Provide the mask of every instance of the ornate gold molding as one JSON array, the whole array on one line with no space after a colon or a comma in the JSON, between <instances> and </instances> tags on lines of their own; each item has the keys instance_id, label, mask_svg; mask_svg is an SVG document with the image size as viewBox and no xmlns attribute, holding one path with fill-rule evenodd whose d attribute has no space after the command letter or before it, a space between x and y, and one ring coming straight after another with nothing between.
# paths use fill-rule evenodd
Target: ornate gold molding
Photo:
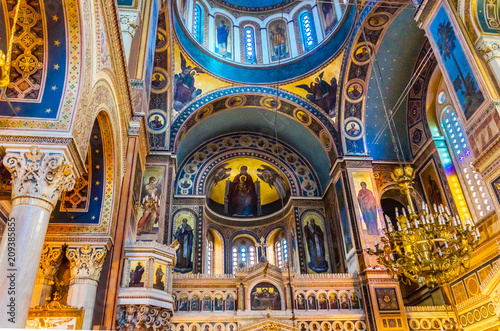
<instances>
[{"instance_id":1,"label":"ornate gold molding","mask_svg":"<svg viewBox=\"0 0 500 331\"><path fill-rule=\"evenodd\" d=\"M28 152L24 152L17 154L9 153L3 158L3 163L6 168L12 175L12 195L13 205L16 204L15 200L19 199L21 204L39 205L51 212L55 206L62 192L72 190L76 180L73 163L67 163L61 154L51 155L48 153L42 153L37 146L32 146ZM41 205L39 200L46 202Z\"/></svg>"},{"instance_id":2,"label":"ornate gold molding","mask_svg":"<svg viewBox=\"0 0 500 331\"><path fill-rule=\"evenodd\" d=\"M70 262L71 269L70 270L71 275L70 280L70 286L74 284L91 282L97 285L106 255L108 250L104 247L92 247L86 243L83 247L72 247L67 249L66 256Z\"/></svg>"},{"instance_id":3,"label":"ornate gold molding","mask_svg":"<svg viewBox=\"0 0 500 331\"><path fill-rule=\"evenodd\" d=\"M59 270L62 260L64 253L63 247L52 247L44 243L36 281L37 284L52 285L55 276Z\"/></svg>"}]
</instances>

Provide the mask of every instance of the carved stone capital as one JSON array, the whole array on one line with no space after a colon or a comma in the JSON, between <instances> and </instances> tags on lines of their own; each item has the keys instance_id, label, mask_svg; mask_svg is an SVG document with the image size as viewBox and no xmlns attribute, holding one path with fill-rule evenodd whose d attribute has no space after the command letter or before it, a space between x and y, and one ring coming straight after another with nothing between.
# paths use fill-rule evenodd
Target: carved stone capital
<instances>
[{"instance_id":1,"label":"carved stone capital","mask_svg":"<svg viewBox=\"0 0 500 331\"><path fill-rule=\"evenodd\" d=\"M63 253L64 251L62 247L51 247L46 244L44 244L39 265L39 268L36 281L37 284L51 285L53 281L55 276L59 270L62 259L64 254Z\"/></svg>"},{"instance_id":2,"label":"carved stone capital","mask_svg":"<svg viewBox=\"0 0 500 331\"><path fill-rule=\"evenodd\" d=\"M125 306L119 306L117 310L116 326L118 331L135 330L151 330L166 331L170 329L171 323L171 319L172 313L168 310L163 308L147 305L127 305Z\"/></svg>"},{"instance_id":3,"label":"carved stone capital","mask_svg":"<svg viewBox=\"0 0 500 331\"><path fill-rule=\"evenodd\" d=\"M107 254L107 249L104 247L93 247L87 244L82 247L76 247L68 248L66 252L66 256L70 262L70 285L81 283L92 283L97 284L100 276L105 258Z\"/></svg>"},{"instance_id":4,"label":"carved stone capital","mask_svg":"<svg viewBox=\"0 0 500 331\"><path fill-rule=\"evenodd\" d=\"M39 205L52 212L62 192L72 190L76 180L73 164L67 163L62 154L51 155L48 153L41 153L37 146L32 146L28 152L23 152L18 154L8 153L3 159L3 163L6 169L11 173L12 179L12 197L13 205L18 204L32 204ZM42 204L39 203L42 199Z\"/></svg>"},{"instance_id":5,"label":"carved stone capital","mask_svg":"<svg viewBox=\"0 0 500 331\"><path fill-rule=\"evenodd\" d=\"M495 59L500 59L500 38L495 36L481 36L476 43L476 47L480 52L488 63Z\"/></svg>"},{"instance_id":6,"label":"carved stone capital","mask_svg":"<svg viewBox=\"0 0 500 331\"><path fill-rule=\"evenodd\" d=\"M139 12L130 12L126 11L128 12L120 12L119 15L120 21L120 25L122 33L128 33L133 38L138 27L139 27L141 19L140 20Z\"/></svg>"}]
</instances>

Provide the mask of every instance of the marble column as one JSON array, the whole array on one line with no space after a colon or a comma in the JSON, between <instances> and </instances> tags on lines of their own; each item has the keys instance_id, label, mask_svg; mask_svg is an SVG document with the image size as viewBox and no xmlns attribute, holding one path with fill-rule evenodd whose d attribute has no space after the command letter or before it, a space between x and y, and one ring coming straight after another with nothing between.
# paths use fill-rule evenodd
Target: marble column
<instances>
[{"instance_id":1,"label":"marble column","mask_svg":"<svg viewBox=\"0 0 500 331\"><path fill-rule=\"evenodd\" d=\"M86 244L81 247L71 247L67 249L66 256L70 262L70 284L68 294L67 305L78 308L84 307L85 312L82 329L92 329L92 318L95 302L96 293L99 279L107 251L106 247L97 247Z\"/></svg>"},{"instance_id":2,"label":"marble column","mask_svg":"<svg viewBox=\"0 0 500 331\"><path fill-rule=\"evenodd\" d=\"M17 328L24 328L26 323L33 292L50 215L56 204L62 192L71 190L74 186L76 180L73 165L67 163L62 154L42 153L38 147L32 146L28 152L14 153L8 153L3 159L3 165L12 173L12 208L7 226L3 236L0 248L0 269L4 273L0 280L0 327Z\"/></svg>"},{"instance_id":3,"label":"marble column","mask_svg":"<svg viewBox=\"0 0 500 331\"><path fill-rule=\"evenodd\" d=\"M31 301L31 307L40 306L47 304L47 298L50 298L52 294L52 286L54 283L54 278L58 271L63 257L63 247L50 247L49 245L45 244L42 251L41 258Z\"/></svg>"},{"instance_id":4,"label":"marble column","mask_svg":"<svg viewBox=\"0 0 500 331\"><path fill-rule=\"evenodd\" d=\"M490 65L496 79L500 84L500 37L496 35L483 35L477 40L476 46L483 56L486 61Z\"/></svg>"},{"instance_id":5,"label":"marble column","mask_svg":"<svg viewBox=\"0 0 500 331\"><path fill-rule=\"evenodd\" d=\"M244 288L243 284L241 284L239 285L238 296L238 309L239 311L243 311L245 308L244 290Z\"/></svg>"}]
</instances>

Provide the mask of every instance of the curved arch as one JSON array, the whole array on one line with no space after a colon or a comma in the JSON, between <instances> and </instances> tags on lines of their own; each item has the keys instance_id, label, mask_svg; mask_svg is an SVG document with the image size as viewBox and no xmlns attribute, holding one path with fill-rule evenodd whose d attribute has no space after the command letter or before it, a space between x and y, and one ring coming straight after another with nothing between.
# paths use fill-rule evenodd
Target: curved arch
<instances>
[{"instance_id":1,"label":"curved arch","mask_svg":"<svg viewBox=\"0 0 500 331\"><path fill-rule=\"evenodd\" d=\"M283 286L283 284L273 279L269 278L263 279L259 278L253 280L249 283L247 287L250 291L245 291L245 297L246 307L251 307L250 303L252 290L260 283L265 282L269 283L276 287L280 295L280 302L281 310L286 310L285 301L285 292Z\"/></svg>"},{"instance_id":2,"label":"curved arch","mask_svg":"<svg viewBox=\"0 0 500 331\"><path fill-rule=\"evenodd\" d=\"M367 151L366 144L366 135L364 128L366 102L366 98L372 66L369 58L375 55L386 32L392 21L401 11L405 6L404 4L387 7L379 3L375 4L370 4L364 8L356 25L357 33L352 35L345 60L344 65L346 72L344 76L343 89L341 93L343 99L338 121L342 132L342 138L344 153L352 155L366 155ZM344 127L346 123L356 119L360 127L357 135L348 135ZM375 16L384 18L376 22L382 22L382 24L371 24L370 21ZM356 53L361 47L370 48L362 55L356 55ZM370 43L366 44L363 35L371 33ZM358 92L355 93L350 90L356 88Z\"/></svg>"},{"instance_id":3,"label":"curved arch","mask_svg":"<svg viewBox=\"0 0 500 331\"><path fill-rule=\"evenodd\" d=\"M340 144L337 131L333 123L330 119L321 109L298 96L288 92L271 88L255 86L247 86L243 87L232 87L218 90L197 98L187 105L178 116L174 119L170 128L170 143L169 148L176 152L178 146L189 129L216 112L237 107L249 107L248 99L261 99L264 104L259 108L275 111L274 102L276 95L281 99L277 111L288 116L293 118L309 130L314 130L310 127L314 120L321 128L325 130L328 137L335 146L334 150L332 154L332 159L337 157ZM312 117L311 121L308 119L299 120L294 114L292 110L297 108L303 109ZM235 102L231 105L218 105L224 99L228 102ZM321 130L314 131L314 133L319 141L321 138ZM229 97L236 95L243 99L239 101ZM283 105L287 105L292 109L284 109ZM216 102L218 102L217 107L213 108ZM245 100L245 104L240 102ZM198 115L198 120L194 117Z\"/></svg>"},{"instance_id":4,"label":"curved arch","mask_svg":"<svg viewBox=\"0 0 500 331\"><path fill-rule=\"evenodd\" d=\"M214 274L224 274L226 266L225 265L225 261L226 241L220 230L213 226L208 226L207 232L211 233L214 239L214 243L212 261L213 261L212 272Z\"/></svg>"}]
</instances>

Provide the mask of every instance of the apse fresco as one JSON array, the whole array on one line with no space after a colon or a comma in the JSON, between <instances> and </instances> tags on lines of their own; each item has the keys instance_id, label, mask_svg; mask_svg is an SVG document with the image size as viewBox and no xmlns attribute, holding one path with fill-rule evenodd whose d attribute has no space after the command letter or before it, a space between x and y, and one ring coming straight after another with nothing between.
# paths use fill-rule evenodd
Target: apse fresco
<instances>
[{"instance_id":1,"label":"apse fresco","mask_svg":"<svg viewBox=\"0 0 500 331\"><path fill-rule=\"evenodd\" d=\"M442 184L437 173L436 167L434 163L434 159L430 159L426 165L422 169L419 173L420 180L423 188L427 203L431 207L434 205L438 206L441 205L446 206L447 204L443 189Z\"/></svg>"},{"instance_id":2,"label":"apse fresco","mask_svg":"<svg viewBox=\"0 0 500 331\"><path fill-rule=\"evenodd\" d=\"M378 215L378 207L376 193L371 176L371 172L365 171L367 172L352 172L352 177L355 189L355 196L357 203L360 216L361 228L365 236L374 238L379 235L381 227L380 221Z\"/></svg>"},{"instance_id":3,"label":"apse fresco","mask_svg":"<svg viewBox=\"0 0 500 331\"><path fill-rule=\"evenodd\" d=\"M327 240L324 222L324 218L317 211L305 211L301 216L302 229L306 252L308 269L313 273L326 273L329 269L329 265L326 241Z\"/></svg>"},{"instance_id":4,"label":"apse fresco","mask_svg":"<svg viewBox=\"0 0 500 331\"><path fill-rule=\"evenodd\" d=\"M208 204L211 209L219 214L236 217L249 218L269 214L282 208L286 203L290 196L289 184L284 176L273 166L265 162L256 159L246 158L237 158L220 164L210 175L207 185L210 191Z\"/></svg>"},{"instance_id":5,"label":"apse fresco","mask_svg":"<svg viewBox=\"0 0 500 331\"><path fill-rule=\"evenodd\" d=\"M174 272L183 273L191 273L193 270L194 232L196 221L195 215L191 211L181 210L174 215L173 226L173 240L177 240L179 247L176 252L177 258L174 268Z\"/></svg>"},{"instance_id":6,"label":"apse fresco","mask_svg":"<svg viewBox=\"0 0 500 331\"><path fill-rule=\"evenodd\" d=\"M265 310L269 309L276 310L281 310L281 300L279 292L277 288L272 284L267 282L263 282L258 284L252 289L250 297L252 310Z\"/></svg>"},{"instance_id":7,"label":"apse fresco","mask_svg":"<svg viewBox=\"0 0 500 331\"><path fill-rule=\"evenodd\" d=\"M232 35L233 26L231 21L226 17L222 15L215 15L215 31L216 35L215 42L215 52L219 55L226 59L231 59L232 57L233 40Z\"/></svg>"},{"instance_id":8,"label":"apse fresco","mask_svg":"<svg viewBox=\"0 0 500 331\"><path fill-rule=\"evenodd\" d=\"M429 28L443 62L449 78L452 84L466 118L469 119L482 104L485 100L471 67L468 61L444 7L442 6L438 11Z\"/></svg>"},{"instance_id":9,"label":"apse fresco","mask_svg":"<svg viewBox=\"0 0 500 331\"><path fill-rule=\"evenodd\" d=\"M164 186L164 167L146 167L142 180L142 191L141 196L137 210L137 240L147 241L158 240L160 213L160 208L162 200L162 190Z\"/></svg>"}]
</instances>

